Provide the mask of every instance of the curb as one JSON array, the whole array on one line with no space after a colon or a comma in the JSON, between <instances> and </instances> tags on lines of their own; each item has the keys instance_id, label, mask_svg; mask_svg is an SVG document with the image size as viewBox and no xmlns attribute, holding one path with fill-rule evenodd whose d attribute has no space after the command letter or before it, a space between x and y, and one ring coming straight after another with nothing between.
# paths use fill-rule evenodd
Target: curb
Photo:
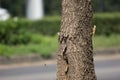
<instances>
[{"instance_id":1,"label":"curb","mask_svg":"<svg viewBox=\"0 0 120 80\"><path fill-rule=\"evenodd\" d=\"M55 54L48 58L44 58L39 55L35 54L28 54L30 55L19 56L5 57L0 57L0 65L5 64L9 64L13 63L11 64L15 63L19 63L30 62L34 62L46 60L51 60L52 58L52 60L56 58L57 54ZM120 47L116 47L118 48L112 48L104 49L100 49L94 50L94 54L95 53L94 55L96 56L97 54L98 56L101 55L109 55L116 54L120 54Z\"/></svg>"}]
</instances>

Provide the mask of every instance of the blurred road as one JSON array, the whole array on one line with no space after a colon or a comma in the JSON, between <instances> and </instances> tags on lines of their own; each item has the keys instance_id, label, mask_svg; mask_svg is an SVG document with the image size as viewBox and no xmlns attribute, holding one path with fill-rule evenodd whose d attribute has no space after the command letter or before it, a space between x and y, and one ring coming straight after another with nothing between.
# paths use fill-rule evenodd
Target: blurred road
<instances>
[{"instance_id":1,"label":"blurred road","mask_svg":"<svg viewBox=\"0 0 120 80\"><path fill-rule=\"evenodd\" d=\"M56 80L56 65L54 64L51 64L47 65L35 65L23 67L10 68L6 69L0 69L0 80ZM112 59L110 60L101 60L95 61L95 68L98 80L120 80L120 59Z\"/></svg>"}]
</instances>

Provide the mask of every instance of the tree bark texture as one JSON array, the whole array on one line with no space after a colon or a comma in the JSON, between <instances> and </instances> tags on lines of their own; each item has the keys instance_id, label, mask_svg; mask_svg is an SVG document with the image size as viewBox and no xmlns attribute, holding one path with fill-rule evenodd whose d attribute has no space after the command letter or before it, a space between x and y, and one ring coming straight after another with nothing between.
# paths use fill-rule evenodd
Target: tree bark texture
<instances>
[{"instance_id":1,"label":"tree bark texture","mask_svg":"<svg viewBox=\"0 0 120 80\"><path fill-rule=\"evenodd\" d=\"M62 14L61 29L59 33L58 32L59 40L58 38L59 45L57 61L57 80L96 80L96 78L94 68L93 55L92 38L92 15L93 17L92 1L90 0L62 0Z\"/></svg>"}]
</instances>

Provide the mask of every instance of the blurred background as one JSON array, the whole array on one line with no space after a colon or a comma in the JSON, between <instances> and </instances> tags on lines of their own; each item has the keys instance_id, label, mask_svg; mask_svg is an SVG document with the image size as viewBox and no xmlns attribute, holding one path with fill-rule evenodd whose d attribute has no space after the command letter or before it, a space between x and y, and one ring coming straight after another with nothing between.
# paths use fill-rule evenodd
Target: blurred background
<instances>
[{"instance_id":1,"label":"blurred background","mask_svg":"<svg viewBox=\"0 0 120 80\"><path fill-rule=\"evenodd\" d=\"M55 63L56 54L58 46L57 37L57 31L58 33L60 28L61 14L61 0L0 0L0 67L0 80L8 80L9 77L12 80L20 80L18 79L26 80L24 79L31 80L55 80L55 75L56 67ZM93 43L95 54L95 60L96 72L99 80L120 80L119 73L120 75L120 54L119 56L120 50L120 0L93 0L94 10L93 25L97 25L97 30L93 39ZM15 69L12 66L9 71L8 66L9 65L18 63L16 64L26 63L24 62L28 63L26 64L35 62L36 64L40 64L42 65L32 65L32 68L28 66L23 68L20 67L20 66ZM38 74L35 76L31 76L31 78L20 76L23 72L30 76L30 72L36 74L34 73ZM52 64L49 64L46 68L46 64L43 66L42 64L40 63L47 60L52 60ZM52 75L47 78L42 76L48 75L51 74ZM41 73L44 71L45 75ZM113 72L117 74L112 75ZM16 74L18 77L13 76ZM7 67L7 70L3 68ZM10 72L12 72L11 74L10 76Z\"/></svg>"}]
</instances>

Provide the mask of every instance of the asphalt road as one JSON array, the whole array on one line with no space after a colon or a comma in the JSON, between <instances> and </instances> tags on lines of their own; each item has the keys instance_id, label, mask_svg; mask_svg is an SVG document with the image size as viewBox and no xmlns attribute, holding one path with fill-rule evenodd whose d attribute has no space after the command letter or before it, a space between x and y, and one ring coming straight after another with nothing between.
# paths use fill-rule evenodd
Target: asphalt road
<instances>
[{"instance_id":1,"label":"asphalt road","mask_svg":"<svg viewBox=\"0 0 120 80\"><path fill-rule=\"evenodd\" d=\"M50 64L48 65L40 65L34 66L36 65L31 66L23 67L10 68L6 69L0 69L0 80L56 80L56 65L54 64ZM120 80L120 59L115 59L111 60L107 60L95 61L95 69L97 76L98 80Z\"/></svg>"}]
</instances>

